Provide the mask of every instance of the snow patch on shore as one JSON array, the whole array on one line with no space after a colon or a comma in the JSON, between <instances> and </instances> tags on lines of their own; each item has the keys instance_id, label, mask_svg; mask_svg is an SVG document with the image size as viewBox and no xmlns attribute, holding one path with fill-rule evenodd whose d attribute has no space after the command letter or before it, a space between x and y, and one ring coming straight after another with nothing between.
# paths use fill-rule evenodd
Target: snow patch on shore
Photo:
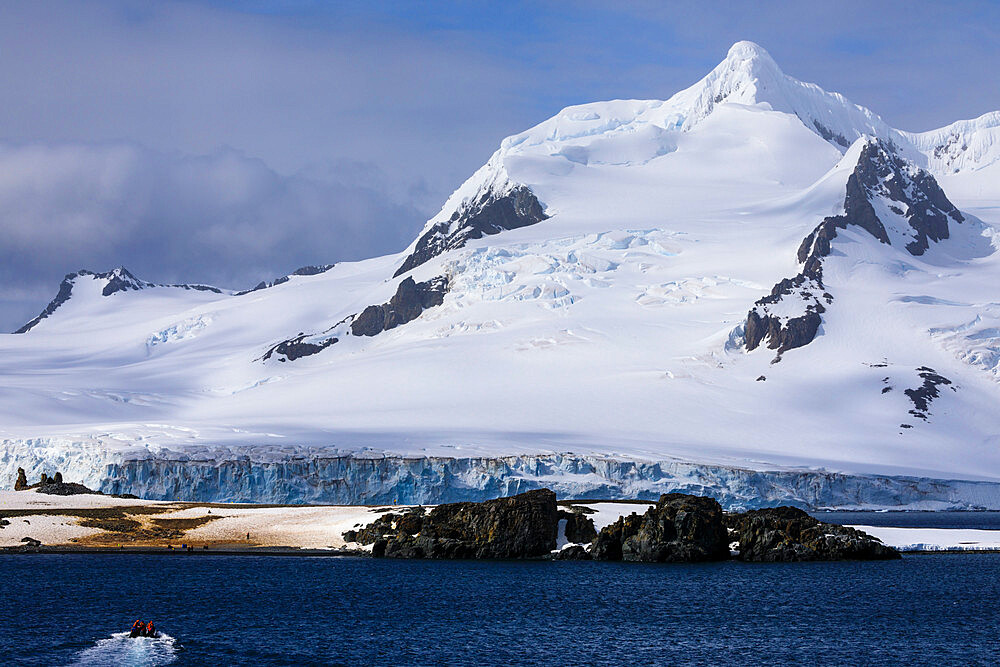
<instances>
[{"instance_id":1,"label":"snow patch on shore","mask_svg":"<svg viewBox=\"0 0 1000 667\"><path fill-rule=\"evenodd\" d=\"M879 539L885 544L904 552L949 551L1000 551L1000 530L921 528L909 528L854 525L852 527Z\"/></svg>"}]
</instances>

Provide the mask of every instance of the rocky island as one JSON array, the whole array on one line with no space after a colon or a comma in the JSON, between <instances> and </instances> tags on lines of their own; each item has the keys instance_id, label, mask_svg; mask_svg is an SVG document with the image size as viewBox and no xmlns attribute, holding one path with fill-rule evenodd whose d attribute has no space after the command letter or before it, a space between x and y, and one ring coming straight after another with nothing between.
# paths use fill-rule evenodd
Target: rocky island
<instances>
[{"instance_id":1,"label":"rocky island","mask_svg":"<svg viewBox=\"0 0 1000 667\"><path fill-rule=\"evenodd\" d=\"M782 507L731 514L724 513L718 502L711 498L674 493L664 495L643 514L632 513L597 531L585 511L559 510L554 492L543 489L481 503L457 503L440 505L429 511L419 507L400 513L388 512L360 530L346 531L344 541L372 546L372 556L391 558L526 558L587 559L611 561L691 563L735 559L750 562L768 562L899 559L898 551L857 529L824 523L793 507ZM562 535L565 544L557 550Z\"/></svg>"}]
</instances>

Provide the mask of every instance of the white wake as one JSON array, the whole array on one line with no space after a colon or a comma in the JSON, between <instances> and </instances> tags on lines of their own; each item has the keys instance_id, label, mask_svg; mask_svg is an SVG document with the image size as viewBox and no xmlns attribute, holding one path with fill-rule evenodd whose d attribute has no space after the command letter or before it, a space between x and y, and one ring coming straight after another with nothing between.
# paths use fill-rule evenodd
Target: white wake
<instances>
[{"instance_id":1,"label":"white wake","mask_svg":"<svg viewBox=\"0 0 1000 667\"><path fill-rule=\"evenodd\" d=\"M179 646L174 638L161 632L156 638L139 637L131 639L128 632L119 632L108 638L99 640L92 646L80 652L72 665L113 665L150 667L170 664L176 660Z\"/></svg>"}]
</instances>

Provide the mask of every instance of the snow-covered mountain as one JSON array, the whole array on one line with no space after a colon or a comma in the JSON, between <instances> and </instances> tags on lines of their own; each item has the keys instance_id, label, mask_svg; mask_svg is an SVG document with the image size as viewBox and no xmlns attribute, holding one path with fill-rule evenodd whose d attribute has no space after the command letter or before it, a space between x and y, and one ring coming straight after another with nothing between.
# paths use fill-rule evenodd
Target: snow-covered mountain
<instances>
[{"instance_id":1,"label":"snow-covered mountain","mask_svg":"<svg viewBox=\"0 0 1000 667\"><path fill-rule=\"evenodd\" d=\"M12 484L16 468L62 472L102 488L153 497L322 502L473 500L545 485L566 496L652 496L671 489L713 493L732 506L794 503L835 506L1000 507L1000 253L998 113L922 134L896 131L870 110L786 75L760 46L740 41L705 79L665 100L620 100L575 106L502 143L496 153L454 193L408 248L396 255L305 269L242 293L145 283L125 271L68 275L52 304L19 335L0 336L1 485Z\"/></svg>"}]
</instances>

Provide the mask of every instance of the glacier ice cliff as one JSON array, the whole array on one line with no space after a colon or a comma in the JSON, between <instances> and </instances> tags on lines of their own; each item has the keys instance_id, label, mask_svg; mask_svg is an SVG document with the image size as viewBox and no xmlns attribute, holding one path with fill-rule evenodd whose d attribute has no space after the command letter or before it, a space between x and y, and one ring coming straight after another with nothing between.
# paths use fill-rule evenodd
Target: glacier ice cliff
<instances>
[{"instance_id":1,"label":"glacier ice cliff","mask_svg":"<svg viewBox=\"0 0 1000 667\"><path fill-rule=\"evenodd\" d=\"M727 509L748 509L785 505L812 508L870 509L1000 509L1000 482L938 479L922 477L848 474L813 470L766 470L680 461L649 461L604 455L564 454L458 457L379 455L336 452L267 456L254 447L196 451L114 452L93 443L68 447L46 439L0 442L0 489L11 489L18 466L26 468L29 477L59 469L67 478L108 493L131 493L145 499L300 504L432 504L461 501L480 501L545 487L554 490L561 499L657 499L662 493L677 492L714 496Z\"/></svg>"}]
</instances>

